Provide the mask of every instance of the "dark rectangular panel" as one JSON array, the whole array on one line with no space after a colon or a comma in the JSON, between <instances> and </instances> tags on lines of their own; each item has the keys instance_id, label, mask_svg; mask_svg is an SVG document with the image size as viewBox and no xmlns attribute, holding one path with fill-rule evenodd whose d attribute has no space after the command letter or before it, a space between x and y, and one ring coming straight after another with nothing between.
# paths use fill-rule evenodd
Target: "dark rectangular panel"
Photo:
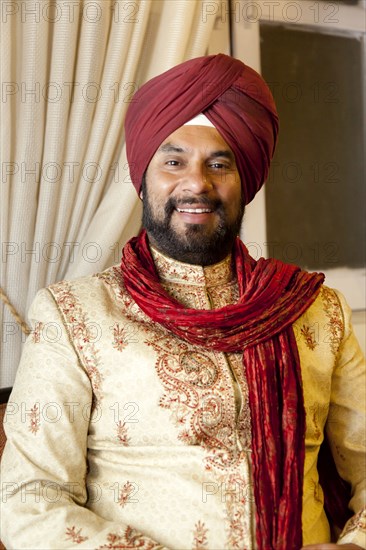
<instances>
[{"instance_id":1,"label":"dark rectangular panel","mask_svg":"<svg viewBox=\"0 0 366 550\"><path fill-rule=\"evenodd\" d=\"M280 136L272 168L266 187L266 205L267 233L270 255L308 268L319 269L344 266L361 267L365 264L366 205L364 139L363 43L358 36L335 35L296 29L272 24L261 24L261 54L262 74L271 87L278 108L280 120Z\"/></svg>"}]
</instances>

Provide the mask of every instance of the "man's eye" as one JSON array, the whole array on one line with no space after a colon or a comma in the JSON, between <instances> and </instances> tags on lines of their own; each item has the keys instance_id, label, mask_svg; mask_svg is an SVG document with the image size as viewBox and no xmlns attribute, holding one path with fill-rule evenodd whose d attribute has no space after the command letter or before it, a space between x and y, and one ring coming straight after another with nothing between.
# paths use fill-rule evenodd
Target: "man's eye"
<instances>
[{"instance_id":1,"label":"man's eye","mask_svg":"<svg viewBox=\"0 0 366 550\"><path fill-rule=\"evenodd\" d=\"M209 165L211 169L212 168L217 170L229 168L223 163L217 162L214 163L212 163Z\"/></svg>"}]
</instances>

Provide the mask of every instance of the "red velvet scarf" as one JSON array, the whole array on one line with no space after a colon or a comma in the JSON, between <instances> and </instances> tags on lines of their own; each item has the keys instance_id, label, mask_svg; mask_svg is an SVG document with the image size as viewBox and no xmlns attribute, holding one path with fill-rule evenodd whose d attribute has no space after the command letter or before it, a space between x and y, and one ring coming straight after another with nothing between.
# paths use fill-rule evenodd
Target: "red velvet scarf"
<instances>
[{"instance_id":1,"label":"red velvet scarf","mask_svg":"<svg viewBox=\"0 0 366 550\"><path fill-rule=\"evenodd\" d=\"M161 286L148 245L146 234L144 230L139 236L130 240L124 248L121 266L126 288L139 306L149 317L189 343L224 352L242 352L245 371L248 383L252 428L252 462L256 508L256 529L257 545L260 550L298 550L302 544L302 525L301 520L304 459L305 419L299 358L292 323L314 302L324 278L322 274L310 274L276 260L255 260L250 257L243 243L237 238L233 253L240 295L239 303L212 310L199 310L187 308L171 297Z\"/></svg>"}]
</instances>

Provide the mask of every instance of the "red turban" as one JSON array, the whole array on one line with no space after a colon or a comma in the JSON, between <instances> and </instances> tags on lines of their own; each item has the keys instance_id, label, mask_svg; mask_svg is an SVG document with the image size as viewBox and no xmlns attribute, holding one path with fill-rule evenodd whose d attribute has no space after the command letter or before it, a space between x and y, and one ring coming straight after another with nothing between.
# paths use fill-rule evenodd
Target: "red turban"
<instances>
[{"instance_id":1,"label":"red turban","mask_svg":"<svg viewBox=\"0 0 366 550\"><path fill-rule=\"evenodd\" d=\"M246 204L252 200L266 179L276 143L278 128L278 119L273 97L267 85L259 74L239 60L222 54L218 54L189 60L152 79L140 88L134 96L127 112L125 124L127 155L132 181L139 194L141 187L142 179L151 159L161 144L170 134L200 113L204 114L214 125L234 153L238 170L240 174Z\"/></svg>"}]
</instances>

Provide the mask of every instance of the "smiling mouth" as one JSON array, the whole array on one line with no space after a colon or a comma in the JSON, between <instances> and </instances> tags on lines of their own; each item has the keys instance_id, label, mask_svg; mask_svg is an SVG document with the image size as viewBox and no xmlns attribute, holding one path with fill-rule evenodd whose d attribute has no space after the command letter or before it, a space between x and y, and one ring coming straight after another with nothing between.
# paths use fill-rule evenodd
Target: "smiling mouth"
<instances>
[{"instance_id":1,"label":"smiling mouth","mask_svg":"<svg viewBox=\"0 0 366 550\"><path fill-rule=\"evenodd\" d=\"M206 208L178 208L177 206L176 210L181 213L199 214L208 213L212 213L213 211L212 209Z\"/></svg>"}]
</instances>

